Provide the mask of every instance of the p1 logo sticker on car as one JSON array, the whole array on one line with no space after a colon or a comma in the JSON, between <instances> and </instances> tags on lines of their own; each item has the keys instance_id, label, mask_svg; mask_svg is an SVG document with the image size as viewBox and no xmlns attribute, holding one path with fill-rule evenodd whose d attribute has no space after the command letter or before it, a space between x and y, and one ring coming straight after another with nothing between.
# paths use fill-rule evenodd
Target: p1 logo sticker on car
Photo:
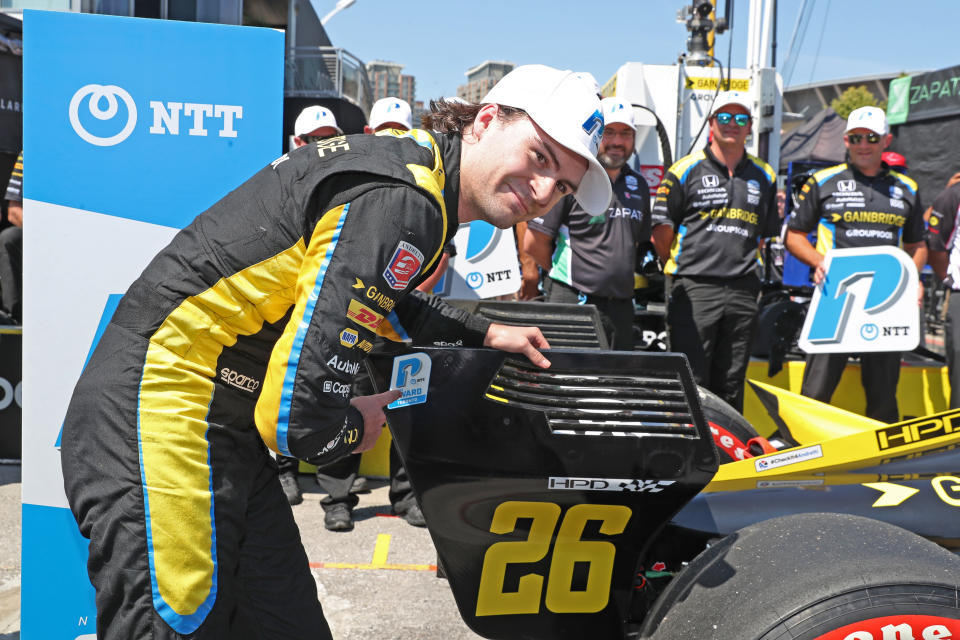
<instances>
[{"instance_id":1,"label":"p1 logo sticker on car","mask_svg":"<svg viewBox=\"0 0 960 640\"><path fill-rule=\"evenodd\" d=\"M431 360L426 354L418 353L399 356L394 359L390 385L390 389L399 389L403 392L401 398L391 403L386 407L393 409L426 402L430 378L431 366Z\"/></svg>"}]
</instances>

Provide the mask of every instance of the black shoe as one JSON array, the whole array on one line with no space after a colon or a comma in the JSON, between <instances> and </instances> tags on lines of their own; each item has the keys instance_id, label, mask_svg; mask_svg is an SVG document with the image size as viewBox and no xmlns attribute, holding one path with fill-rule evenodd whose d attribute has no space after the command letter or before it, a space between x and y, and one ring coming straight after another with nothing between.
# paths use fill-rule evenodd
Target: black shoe
<instances>
[{"instance_id":1,"label":"black shoe","mask_svg":"<svg viewBox=\"0 0 960 640\"><path fill-rule=\"evenodd\" d=\"M413 526L420 527L425 527L426 525L425 519L421 510L418 505L414 504L402 513L397 513L400 517Z\"/></svg>"},{"instance_id":2,"label":"black shoe","mask_svg":"<svg viewBox=\"0 0 960 640\"><path fill-rule=\"evenodd\" d=\"M354 527L352 519L351 509L344 504L335 504L325 512L324 523L326 529L332 531L351 531Z\"/></svg>"},{"instance_id":3,"label":"black shoe","mask_svg":"<svg viewBox=\"0 0 960 640\"><path fill-rule=\"evenodd\" d=\"M355 494L363 494L370 493L369 485L366 477L362 476L356 476L352 484L350 489L350 493Z\"/></svg>"},{"instance_id":4,"label":"black shoe","mask_svg":"<svg viewBox=\"0 0 960 640\"><path fill-rule=\"evenodd\" d=\"M303 498L296 473L284 473L279 476L282 489L290 505L297 505L303 502Z\"/></svg>"}]
</instances>

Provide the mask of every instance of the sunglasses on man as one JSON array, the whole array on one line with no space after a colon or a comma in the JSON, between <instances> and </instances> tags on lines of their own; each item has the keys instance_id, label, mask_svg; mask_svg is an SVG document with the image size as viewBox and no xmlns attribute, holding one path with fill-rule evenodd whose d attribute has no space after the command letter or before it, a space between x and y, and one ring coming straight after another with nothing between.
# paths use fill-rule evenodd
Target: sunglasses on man
<instances>
[{"instance_id":1,"label":"sunglasses on man","mask_svg":"<svg viewBox=\"0 0 960 640\"><path fill-rule=\"evenodd\" d=\"M323 136L317 136L304 134L297 137L306 144L309 144L323 139Z\"/></svg>"},{"instance_id":2,"label":"sunglasses on man","mask_svg":"<svg viewBox=\"0 0 960 640\"><path fill-rule=\"evenodd\" d=\"M865 137L869 144L878 144L882 138L880 134L872 133L868 134L847 134L846 138L849 143L853 145L859 144Z\"/></svg>"},{"instance_id":3,"label":"sunglasses on man","mask_svg":"<svg viewBox=\"0 0 960 640\"><path fill-rule=\"evenodd\" d=\"M750 120L750 115L746 114L736 114L736 115L726 112L719 112L714 115L714 117L720 125L728 125L732 120L740 127L744 127L748 125Z\"/></svg>"}]
</instances>

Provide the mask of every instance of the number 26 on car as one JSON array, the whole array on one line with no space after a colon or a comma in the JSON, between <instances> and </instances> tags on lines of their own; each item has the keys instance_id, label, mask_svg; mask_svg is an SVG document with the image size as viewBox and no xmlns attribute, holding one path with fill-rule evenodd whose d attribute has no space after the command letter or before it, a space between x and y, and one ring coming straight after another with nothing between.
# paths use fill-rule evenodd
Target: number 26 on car
<instances>
[{"instance_id":1,"label":"number 26 on car","mask_svg":"<svg viewBox=\"0 0 960 640\"><path fill-rule=\"evenodd\" d=\"M489 547L484 556L476 603L476 616L485 616L540 613L541 599L549 611L556 613L593 613L603 610L608 604L616 548L613 543L601 540L581 540L587 521L600 521L599 534L614 536L624 532L632 514L630 507L619 505L583 504L571 506L561 518L562 508L555 503L543 502L509 501L497 505L489 530L495 534L508 534L514 531L520 518L531 520L527 540L496 542ZM504 584L508 565L540 562L547 555L554 537L556 533L547 576L532 572L520 576L517 591L504 592ZM574 590L574 572L577 564L587 567L585 588Z\"/></svg>"}]
</instances>

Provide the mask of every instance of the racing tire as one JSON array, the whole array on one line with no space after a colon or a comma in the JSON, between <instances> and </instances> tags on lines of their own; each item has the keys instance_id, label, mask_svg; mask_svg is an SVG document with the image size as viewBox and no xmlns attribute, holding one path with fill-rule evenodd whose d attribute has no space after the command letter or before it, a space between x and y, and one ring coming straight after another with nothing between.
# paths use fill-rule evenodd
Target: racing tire
<instances>
[{"instance_id":1,"label":"racing tire","mask_svg":"<svg viewBox=\"0 0 960 640\"><path fill-rule=\"evenodd\" d=\"M749 457L748 441L759 435L746 418L718 396L710 391L702 387L698 387L701 403L705 418L712 433L718 456L718 462L722 464L739 460Z\"/></svg>"},{"instance_id":2,"label":"racing tire","mask_svg":"<svg viewBox=\"0 0 960 640\"><path fill-rule=\"evenodd\" d=\"M928 540L893 525L858 516L816 513L786 516L757 523L729 535L697 556L667 587L647 614L639 637L654 640L788 640L876 640L892 637L881 629L900 629L893 637L960 637L960 558Z\"/></svg>"}]
</instances>

